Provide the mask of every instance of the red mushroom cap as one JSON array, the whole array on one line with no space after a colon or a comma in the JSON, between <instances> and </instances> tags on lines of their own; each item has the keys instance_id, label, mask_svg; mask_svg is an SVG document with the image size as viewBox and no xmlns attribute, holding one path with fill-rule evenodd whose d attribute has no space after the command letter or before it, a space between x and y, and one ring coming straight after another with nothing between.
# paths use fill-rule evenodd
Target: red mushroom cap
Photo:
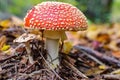
<instances>
[{"instance_id":1,"label":"red mushroom cap","mask_svg":"<svg viewBox=\"0 0 120 80\"><path fill-rule=\"evenodd\" d=\"M35 6L30 10L29 11L24 19L24 24L26 28L38 29L43 30L76 30L74 31L82 30L86 30L87 28L87 22L86 18L82 12L80 10L73 6L69 4L60 2L52 2L48 1L46 2L42 2L42 3Z\"/></svg>"}]
</instances>

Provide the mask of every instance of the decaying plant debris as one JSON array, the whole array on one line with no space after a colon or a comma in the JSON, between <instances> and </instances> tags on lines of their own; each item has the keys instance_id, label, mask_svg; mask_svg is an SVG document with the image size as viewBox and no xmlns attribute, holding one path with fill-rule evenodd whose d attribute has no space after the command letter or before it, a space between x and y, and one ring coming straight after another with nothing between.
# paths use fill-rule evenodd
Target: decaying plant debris
<instances>
[{"instance_id":1,"label":"decaying plant debris","mask_svg":"<svg viewBox=\"0 0 120 80\"><path fill-rule=\"evenodd\" d=\"M117 52L119 51L119 39L118 35L114 33L115 34L110 33L112 35L112 39L109 35L105 35L109 33L96 33L97 34L97 39L92 37L91 40L89 35L85 36L82 35L80 42L77 42L77 44L73 46L70 52L66 54L67 53L62 52L62 50L61 48L59 52L60 56L60 61L61 63L56 70L51 69L51 68L46 59L46 55L48 54L44 47L44 39L37 39L30 40L30 47L34 57L34 63L32 64L29 63L27 55L27 52L25 48L25 45L21 43L13 43L13 40L15 40L15 38L22 35L26 31L20 26L10 25L6 27L4 25L0 25L0 32L1 30L0 37L0 80L14 79L17 80L101 80L99 79L108 80L120 80L120 69L119 71L120 65L120 60ZM31 31L31 33L37 34L41 34L35 31ZM107 43L101 39L105 39L104 38L110 42ZM112 41L114 40L116 41L116 45L111 45L115 42ZM112 30L112 28L108 28L111 30ZM117 35L118 36L113 36L113 35ZM89 31L88 31L89 33L91 32ZM92 44L92 48L91 46Z\"/></svg>"},{"instance_id":2,"label":"decaying plant debris","mask_svg":"<svg viewBox=\"0 0 120 80\"><path fill-rule=\"evenodd\" d=\"M31 43L32 48L31 46L32 51L34 54L34 60L35 60L34 64L30 65L26 56L26 52L25 47L23 44L19 44L14 50L14 51L13 55L9 56L4 56L4 58L0 60L1 69L0 74L0 79L8 79L25 80L29 79L34 80L40 79L47 80L78 80L83 79L88 80L94 78L99 79L97 80L104 78L108 78L108 79L112 77L114 79L119 79L119 75L114 75L118 77L116 77L115 78L113 74L111 74L108 73L111 72L115 69L110 67L109 67L105 64L106 60L108 62L112 64L118 64L118 65L115 66L119 68L119 65L120 64L118 60L113 58L107 57L103 59L101 59L105 61L105 62L102 62L100 61L101 63L98 62L99 60L98 59L99 56L93 56L99 54L95 52L97 51L87 49L87 47L83 47L85 48L79 46L75 46L76 50L74 53L71 53L68 55L65 54L60 52L61 58L61 64L58 68L59 68L59 72L58 73L57 69L55 71L50 68L49 65L46 60L46 57L45 57L47 53L43 46L42 48L43 42L44 41L32 40ZM103 70L96 72L95 71L94 67L97 67L104 64L106 67L107 68L103 68ZM91 68L91 72L92 71L96 73L91 74L91 75L87 73ZM92 58L89 56L87 56L91 54L95 54L90 56L94 57L94 58ZM110 74L109 75L106 75L106 73ZM103 54L98 53L101 55ZM87 52L88 50L90 52ZM98 61L94 61L97 60L98 60ZM101 74L102 76L99 75ZM111 75L113 76L108 76ZM84 52L85 50L86 52ZM100 58L102 58L101 56ZM80 49L77 49L78 48Z\"/></svg>"}]
</instances>

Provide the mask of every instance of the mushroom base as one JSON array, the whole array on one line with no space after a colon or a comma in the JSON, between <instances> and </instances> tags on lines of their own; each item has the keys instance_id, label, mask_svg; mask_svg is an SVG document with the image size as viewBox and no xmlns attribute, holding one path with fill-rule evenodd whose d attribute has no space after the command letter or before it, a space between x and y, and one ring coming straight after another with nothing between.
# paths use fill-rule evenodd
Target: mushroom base
<instances>
[{"instance_id":1,"label":"mushroom base","mask_svg":"<svg viewBox=\"0 0 120 80\"><path fill-rule=\"evenodd\" d=\"M60 63L59 58L59 53L58 55L59 49L59 39L51 39L47 38L46 41L46 48L48 52L48 54L47 59L53 69L57 68L57 67L59 64Z\"/></svg>"}]
</instances>

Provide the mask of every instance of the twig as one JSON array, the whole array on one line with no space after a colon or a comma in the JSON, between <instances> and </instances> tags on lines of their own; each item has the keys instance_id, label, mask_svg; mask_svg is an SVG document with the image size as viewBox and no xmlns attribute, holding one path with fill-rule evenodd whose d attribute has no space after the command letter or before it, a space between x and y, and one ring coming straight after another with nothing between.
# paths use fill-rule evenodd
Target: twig
<instances>
[{"instance_id":1,"label":"twig","mask_svg":"<svg viewBox=\"0 0 120 80\"><path fill-rule=\"evenodd\" d=\"M29 76L40 75L38 74L42 73L42 71L45 71L50 72L50 71L46 69L42 69L38 71L35 71L29 74Z\"/></svg>"},{"instance_id":2,"label":"twig","mask_svg":"<svg viewBox=\"0 0 120 80\"><path fill-rule=\"evenodd\" d=\"M1 73L0 71L0 75L3 74L5 74L9 72L14 69L14 66L9 69L4 69Z\"/></svg>"},{"instance_id":3,"label":"twig","mask_svg":"<svg viewBox=\"0 0 120 80\"><path fill-rule=\"evenodd\" d=\"M7 64L4 66L2 66L2 69L5 69L15 66L15 63L10 63L12 64Z\"/></svg>"},{"instance_id":4,"label":"twig","mask_svg":"<svg viewBox=\"0 0 120 80\"><path fill-rule=\"evenodd\" d=\"M107 79L114 80L120 80L120 75L118 75L106 74L107 75L103 75L103 79Z\"/></svg>"},{"instance_id":5,"label":"twig","mask_svg":"<svg viewBox=\"0 0 120 80\"><path fill-rule=\"evenodd\" d=\"M88 79L88 77L81 72L71 64L69 63L65 60L64 59L65 65L66 63L69 67L70 65L70 69L71 67L73 71L81 77L84 78Z\"/></svg>"},{"instance_id":6,"label":"twig","mask_svg":"<svg viewBox=\"0 0 120 80\"><path fill-rule=\"evenodd\" d=\"M78 45L74 46L74 48L80 51L82 50L90 54L91 55L92 55L98 59L102 61L107 63L111 64L115 63L113 64L117 64L118 67L120 67L120 61L112 57L106 56L108 55L103 55L103 54L88 47L80 46L81 45Z\"/></svg>"},{"instance_id":7,"label":"twig","mask_svg":"<svg viewBox=\"0 0 120 80\"><path fill-rule=\"evenodd\" d=\"M32 64L27 68L23 71L23 73L27 71L34 66L37 62L36 60L33 64Z\"/></svg>"},{"instance_id":8,"label":"twig","mask_svg":"<svg viewBox=\"0 0 120 80\"><path fill-rule=\"evenodd\" d=\"M87 56L96 62L101 65L106 65L103 63L95 57L91 55L86 53L85 51L81 50L81 52L82 52Z\"/></svg>"},{"instance_id":9,"label":"twig","mask_svg":"<svg viewBox=\"0 0 120 80\"><path fill-rule=\"evenodd\" d=\"M43 71L51 72L47 69L41 69L37 71L35 71L29 74L23 73L18 73L19 76L25 76L29 77L30 76L31 77L35 75L39 75L42 74Z\"/></svg>"},{"instance_id":10,"label":"twig","mask_svg":"<svg viewBox=\"0 0 120 80\"><path fill-rule=\"evenodd\" d=\"M64 59L65 59L71 63L73 66L75 64L76 60L67 55L65 55L63 54Z\"/></svg>"},{"instance_id":11,"label":"twig","mask_svg":"<svg viewBox=\"0 0 120 80\"><path fill-rule=\"evenodd\" d=\"M15 68L14 66L15 70L15 80L17 80L18 72L18 64L15 64Z\"/></svg>"}]
</instances>

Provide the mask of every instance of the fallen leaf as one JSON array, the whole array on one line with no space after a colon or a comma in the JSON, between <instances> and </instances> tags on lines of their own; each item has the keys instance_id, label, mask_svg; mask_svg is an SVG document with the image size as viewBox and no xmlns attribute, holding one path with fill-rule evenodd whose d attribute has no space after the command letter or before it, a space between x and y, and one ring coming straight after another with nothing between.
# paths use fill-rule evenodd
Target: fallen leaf
<instances>
[{"instance_id":1,"label":"fallen leaf","mask_svg":"<svg viewBox=\"0 0 120 80\"><path fill-rule=\"evenodd\" d=\"M3 51L5 51L9 49L10 47L10 45L5 45L7 44L3 45L4 46L0 49Z\"/></svg>"},{"instance_id":2,"label":"fallen leaf","mask_svg":"<svg viewBox=\"0 0 120 80\"><path fill-rule=\"evenodd\" d=\"M100 73L104 72L105 69L99 69L99 67L94 67L96 68L92 68L86 71L85 73L87 76L96 75L100 74Z\"/></svg>"},{"instance_id":3,"label":"fallen leaf","mask_svg":"<svg viewBox=\"0 0 120 80\"><path fill-rule=\"evenodd\" d=\"M65 42L64 40L63 50L62 51L67 54L68 54L72 48L73 47L72 42L71 42L67 40Z\"/></svg>"},{"instance_id":4,"label":"fallen leaf","mask_svg":"<svg viewBox=\"0 0 120 80\"><path fill-rule=\"evenodd\" d=\"M110 36L106 33L99 33L96 38L97 41L105 44L110 42Z\"/></svg>"},{"instance_id":5,"label":"fallen leaf","mask_svg":"<svg viewBox=\"0 0 120 80\"><path fill-rule=\"evenodd\" d=\"M9 27L10 27L11 23L10 19L6 19L8 20L4 20L0 21L0 27L1 25L3 29L5 29Z\"/></svg>"},{"instance_id":6,"label":"fallen leaf","mask_svg":"<svg viewBox=\"0 0 120 80\"><path fill-rule=\"evenodd\" d=\"M95 40L98 34L100 33L101 29L100 29L95 26L90 26L87 31L86 34L87 37L91 40Z\"/></svg>"},{"instance_id":7,"label":"fallen leaf","mask_svg":"<svg viewBox=\"0 0 120 80\"><path fill-rule=\"evenodd\" d=\"M111 41L109 44L109 48L113 51L119 51L119 48L117 47L117 43L114 39L114 41Z\"/></svg>"},{"instance_id":8,"label":"fallen leaf","mask_svg":"<svg viewBox=\"0 0 120 80\"><path fill-rule=\"evenodd\" d=\"M114 57L120 58L120 51L113 51L112 54Z\"/></svg>"},{"instance_id":9,"label":"fallen leaf","mask_svg":"<svg viewBox=\"0 0 120 80\"><path fill-rule=\"evenodd\" d=\"M0 39L0 51L4 45L5 43L6 45L6 36L1 36Z\"/></svg>"},{"instance_id":10,"label":"fallen leaf","mask_svg":"<svg viewBox=\"0 0 120 80\"><path fill-rule=\"evenodd\" d=\"M112 72L110 73L113 74L120 74L120 69L118 69Z\"/></svg>"},{"instance_id":11,"label":"fallen leaf","mask_svg":"<svg viewBox=\"0 0 120 80\"><path fill-rule=\"evenodd\" d=\"M100 64L99 69L103 69L103 70L107 68L105 65L101 65Z\"/></svg>"}]
</instances>

